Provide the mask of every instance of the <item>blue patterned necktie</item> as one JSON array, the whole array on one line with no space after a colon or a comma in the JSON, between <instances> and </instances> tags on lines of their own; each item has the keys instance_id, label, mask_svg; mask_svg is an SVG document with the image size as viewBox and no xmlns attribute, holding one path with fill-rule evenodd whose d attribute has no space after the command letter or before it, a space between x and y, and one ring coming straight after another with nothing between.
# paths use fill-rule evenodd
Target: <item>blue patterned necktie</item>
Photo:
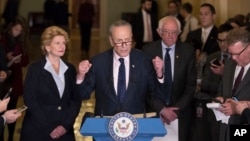
<instances>
[{"instance_id":1,"label":"blue patterned necktie","mask_svg":"<svg viewBox=\"0 0 250 141\"><path fill-rule=\"evenodd\" d=\"M122 103L125 96L126 88L126 80L125 69L124 58L120 58L120 60L119 58L120 64L118 76L118 83L117 88L118 86L117 91L118 97L121 103Z\"/></svg>"},{"instance_id":2,"label":"blue patterned necktie","mask_svg":"<svg viewBox=\"0 0 250 141\"><path fill-rule=\"evenodd\" d=\"M165 62L164 66L165 64L164 80L164 81L166 85L167 90L166 97L167 95L166 102L166 103L168 106L170 98L172 91L172 74L171 65L171 61L169 53L170 49L171 50L170 48L166 48L165 59L164 64Z\"/></svg>"}]
</instances>

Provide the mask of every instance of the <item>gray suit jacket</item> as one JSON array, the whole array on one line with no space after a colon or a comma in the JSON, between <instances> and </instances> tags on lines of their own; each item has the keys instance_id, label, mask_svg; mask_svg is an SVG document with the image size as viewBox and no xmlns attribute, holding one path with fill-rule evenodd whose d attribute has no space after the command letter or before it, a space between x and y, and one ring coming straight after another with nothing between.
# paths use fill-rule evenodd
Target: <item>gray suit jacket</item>
<instances>
[{"instance_id":1,"label":"gray suit jacket","mask_svg":"<svg viewBox=\"0 0 250 141\"><path fill-rule=\"evenodd\" d=\"M225 64L224 73L222 77L222 84L219 90L219 96L223 96L225 98L230 98L233 96L234 96L238 98L239 101L246 100L250 100L250 77L250 70L247 71L239 86L234 95L233 95L232 90L234 82L234 76L236 65L237 65L236 62L231 59L228 59ZM223 141L229 141L229 126L231 124L241 124L241 119L240 115L232 115L229 120L229 125L223 123L221 124L220 133L220 140Z\"/></svg>"}]
</instances>

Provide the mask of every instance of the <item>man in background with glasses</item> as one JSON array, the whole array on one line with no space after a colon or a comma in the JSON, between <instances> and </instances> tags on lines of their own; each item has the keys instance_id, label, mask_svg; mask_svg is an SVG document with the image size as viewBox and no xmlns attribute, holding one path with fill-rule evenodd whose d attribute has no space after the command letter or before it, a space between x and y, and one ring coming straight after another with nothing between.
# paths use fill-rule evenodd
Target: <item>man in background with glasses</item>
<instances>
[{"instance_id":1,"label":"man in background with glasses","mask_svg":"<svg viewBox=\"0 0 250 141\"><path fill-rule=\"evenodd\" d=\"M109 31L110 32L109 39L112 48L92 58L91 61L85 60L81 61L78 68L79 72L77 76L77 83L79 84L80 92L84 100L85 99L89 99L92 92L95 90L95 94L96 102L94 114L96 116L112 116L120 112L127 112L133 114L145 113L146 109L146 102L158 112L159 112L161 107L157 106L159 102L158 101L156 96L158 95L157 90L162 85L159 83L157 83L157 77L154 70L151 60L142 52L136 49L133 49L132 30L131 25L127 22L122 20L118 20L111 25Z\"/></svg>"},{"instance_id":2,"label":"man in background with glasses","mask_svg":"<svg viewBox=\"0 0 250 141\"><path fill-rule=\"evenodd\" d=\"M222 103L221 108L217 109L224 115L229 117L228 121L221 123L220 128L220 141L229 141L230 139L229 125L242 124L241 121L240 115L236 115L233 111L234 110L233 101L245 101L250 100L250 86L249 88L250 80L250 74L249 70L250 64L250 32L244 29L232 29L229 33L226 40L228 51L232 57L225 63L223 76L222 77L222 84L219 90L217 99Z\"/></svg>"}]
</instances>

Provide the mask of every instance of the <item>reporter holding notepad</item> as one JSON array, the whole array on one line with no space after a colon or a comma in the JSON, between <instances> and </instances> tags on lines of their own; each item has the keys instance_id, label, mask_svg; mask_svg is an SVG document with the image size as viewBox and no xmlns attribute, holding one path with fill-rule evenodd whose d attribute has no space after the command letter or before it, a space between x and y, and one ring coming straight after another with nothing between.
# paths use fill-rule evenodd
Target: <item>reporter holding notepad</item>
<instances>
[{"instance_id":1,"label":"reporter holding notepad","mask_svg":"<svg viewBox=\"0 0 250 141\"><path fill-rule=\"evenodd\" d=\"M28 65L29 61L28 53L28 49L27 49L29 45L28 40L28 29L27 31L28 26L26 21L23 17L19 16L17 16L11 21L1 36L0 43L0 44L4 49L5 53L5 57L6 63L10 62L14 58L16 58L12 64L13 65L8 66L8 72L11 72L8 76L4 83L4 89L8 90L10 86L14 89L13 90L11 94L11 98L9 103L7 109L15 109L16 107L19 96L23 95L23 74L22 69ZM8 139L9 141L13 141L13 137L15 128L15 122L11 124L8 124ZM20 55L22 56L19 58L15 56L19 56Z\"/></svg>"},{"instance_id":2,"label":"reporter holding notepad","mask_svg":"<svg viewBox=\"0 0 250 141\"><path fill-rule=\"evenodd\" d=\"M0 111L1 113L4 112L0 117L0 132L2 132L6 123L8 124L11 123L15 122L17 119L18 118L21 116L21 112L18 112L17 109L16 109L5 111L7 108L7 106L10 100L10 97L7 98L2 100L0 100Z\"/></svg>"}]
</instances>

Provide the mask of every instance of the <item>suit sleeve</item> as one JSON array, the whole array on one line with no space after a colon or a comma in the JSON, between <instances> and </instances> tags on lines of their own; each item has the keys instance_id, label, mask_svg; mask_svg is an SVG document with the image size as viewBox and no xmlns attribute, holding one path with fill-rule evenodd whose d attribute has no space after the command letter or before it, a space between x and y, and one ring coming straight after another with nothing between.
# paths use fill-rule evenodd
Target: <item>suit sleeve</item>
<instances>
[{"instance_id":1,"label":"suit sleeve","mask_svg":"<svg viewBox=\"0 0 250 141\"><path fill-rule=\"evenodd\" d=\"M244 109L241 115L241 123L244 124L250 124L250 109L246 108L247 109Z\"/></svg>"},{"instance_id":2,"label":"suit sleeve","mask_svg":"<svg viewBox=\"0 0 250 141\"><path fill-rule=\"evenodd\" d=\"M4 128L4 119L1 115L0 118L0 132L1 134Z\"/></svg>"},{"instance_id":3,"label":"suit sleeve","mask_svg":"<svg viewBox=\"0 0 250 141\"><path fill-rule=\"evenodd\" d=\"M77 85L78 88L81 96L81 98L85 100L90 98L91 94L93 91L95 87L95 78L94 67L95 67L93 63L91 64L93 64L89 71L85 76L85 78L83 82Z\"/></svg>"}]
</instances>

